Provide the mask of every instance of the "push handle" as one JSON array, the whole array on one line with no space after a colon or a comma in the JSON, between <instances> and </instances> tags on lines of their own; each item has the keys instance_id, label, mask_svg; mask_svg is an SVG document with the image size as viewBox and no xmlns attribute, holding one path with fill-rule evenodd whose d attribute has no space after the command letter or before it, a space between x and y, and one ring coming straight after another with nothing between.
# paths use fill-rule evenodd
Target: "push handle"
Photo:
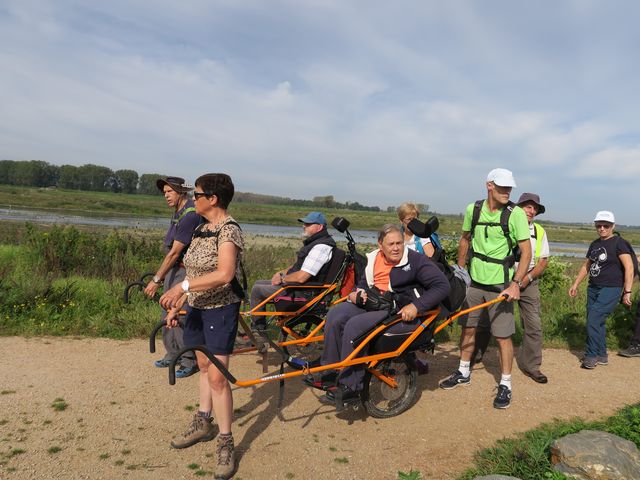
<instances>
[{"instance_id":1,"label":"push handle","mask_svg":"<svg viewBox=\"0 0 640 480\"><path fill-rule=\"evenodd\" d=\"M179 350L169 364L169 381L170 385L175 385L176 378L175 375L175 369L178 359L185 353L189 351L199 351L206 355L209 360L225 377L231 384L236 384L237 380L221 362L203 345L185 347Z\"/></svg>"}]
</instances>

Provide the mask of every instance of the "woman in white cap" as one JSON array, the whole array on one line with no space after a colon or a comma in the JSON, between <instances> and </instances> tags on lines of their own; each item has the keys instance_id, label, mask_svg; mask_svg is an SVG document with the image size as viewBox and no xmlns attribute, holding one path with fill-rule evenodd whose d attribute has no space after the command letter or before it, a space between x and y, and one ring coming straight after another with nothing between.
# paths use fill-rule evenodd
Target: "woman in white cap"
<instances>
[{"instance_id":1,"label":"woman in white cap","mask_svg":"<svg viewBox=\"0 0 640 480\"><path fill-rule=\"evenodd\" d=\"M630 249L625 241L621 237L614 235L615 221L614 213L607 211L599 211L594 218L594 222L599 238L592 242L587 252L586 259L569 291L571 297L576 297L578 286L585 277L589 276L589 284L587 290L587 336L585 354L581 364L582 368L592 369L599 365L608 365L608 358L606 344L606 318L610 315L621 300L627 306L631 306L631 291L634 272Z\"/></svg>"}]
</instances>

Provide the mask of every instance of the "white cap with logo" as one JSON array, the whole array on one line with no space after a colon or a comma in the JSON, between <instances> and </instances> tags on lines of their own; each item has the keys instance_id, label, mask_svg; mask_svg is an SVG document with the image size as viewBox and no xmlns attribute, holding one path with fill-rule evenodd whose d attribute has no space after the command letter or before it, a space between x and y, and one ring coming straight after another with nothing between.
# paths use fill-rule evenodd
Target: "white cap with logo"
<instances>
[{"instance_id":1,"label":"white cap with logo","mask_svg":"<svg viewBox=\"0 0 640 480\"><path fill-rule=\"evenodd\" d=\"M503 168L497 168L492 170L491 170L487 176L487 182L493 182L495 185L503 187L516 187L515 180L511 171Z\"/></svg>"},{"instance_id":2,"label":"white cap with logo","mask_svg":"<svg viewBox=\"0 0 640 480\"><path fill-rule=\"evenodd\" d=\"M594 219L594 222L601 221L603 221L611 223L615 223L615 218L613 213L609 211L598 211Z\"/></svg>"}]
</instances>

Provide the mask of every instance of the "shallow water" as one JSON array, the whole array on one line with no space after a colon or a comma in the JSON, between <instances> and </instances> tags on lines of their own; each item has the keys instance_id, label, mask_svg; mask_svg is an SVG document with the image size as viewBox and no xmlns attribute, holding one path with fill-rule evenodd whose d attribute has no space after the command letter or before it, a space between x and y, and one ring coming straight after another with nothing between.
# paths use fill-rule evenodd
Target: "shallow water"
<instances>
[{"instance_id":1,"label":"shallow water","mask_svg":"<svg viewBox=\"0 0 640 480\"><path fill-rule=\"evenodd\" d=\"M7 209L0 209L0 220L27 221L44 224L87 225L149 229L166 229L170 223L168 217L93 217L51 213L42 211ZM242 230L249 234L273 237L301 238L302 229L298 226L279 226L241 223ZM550 242L550 251L553 256L583 257L586 253L588 245L575 243ZM367 243L372 244L376 242L377 232L358 230L349 230L357 244ZM339 240L347 240L342 234L331 228L331 233ZM446 239L446 235L441 236Z\"/></svg>"}]
</instances>

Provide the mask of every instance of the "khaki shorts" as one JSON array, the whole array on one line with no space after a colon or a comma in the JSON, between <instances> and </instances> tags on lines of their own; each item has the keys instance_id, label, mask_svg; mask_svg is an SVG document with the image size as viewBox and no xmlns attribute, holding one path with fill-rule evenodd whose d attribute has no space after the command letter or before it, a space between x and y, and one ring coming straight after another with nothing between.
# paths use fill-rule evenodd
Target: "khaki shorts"
<instances>
[{"instance_id":1,"label":"khaki shorts","mask_svg":"<svg viewBox=\"0 0 640 480\"><path fill-rule=\"evenodd\" d=\"M491 306L473 311L466 315L459 317L458 322L462 327L477 327L479 323L485 325L490 324L491 328L491 332L494 337L503 338L511 337L515 332L515 327L514 306L513 302L503 301ZM488 291L471 286L467 290L467 294L462 310L494 299L500 294Z\"/></svg>"}]
</instances>

